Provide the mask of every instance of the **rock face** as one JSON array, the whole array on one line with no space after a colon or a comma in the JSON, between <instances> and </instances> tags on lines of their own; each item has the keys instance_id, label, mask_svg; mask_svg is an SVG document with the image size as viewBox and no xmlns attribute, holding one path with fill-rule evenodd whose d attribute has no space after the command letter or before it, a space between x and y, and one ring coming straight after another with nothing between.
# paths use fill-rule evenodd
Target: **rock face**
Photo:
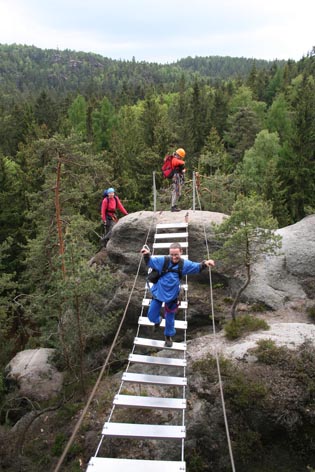
<instances>
[{"instance_id":1,"label":"rock face","mask_svg":"<svg viewBox=\"0 0 315 472\"><path fill-rule=\"evenodd\" d=\"M19 352L10 362L6 368L6 380L18 386L21 396L25 396L31 399L40 401L50 399L56 396L60 391L62 386L63 376L50 362L49 360L54 353L54 349L42 348L38 349L31 349Z\"/></svg>"},{"instance_id":2,"label":"rock face","mask_svg":"<svg viewBox=\"0 0 315 472\"><path fill-rule=\"evenodd\" d=\"M207 258L207 243L209 248L210 258L212 253L216 248L212 226L212 222L220 224L226 216L225 214L203 211L181 211L177 213L172 213L168 211L157 213L146 211L141 211L123 217L114 228L111 239L107 246L107 251L109 259L114 263L122 265L124 272L136 273L141 258L140 254L140 250L144 244L148 244L151 249L154 241L155 226L159 223L172 222L185 222L185 217L188 212L189 232L189 259L196 261L200 261ZM156 255L168 253L164 250L155 250ZM141 267L141 274L145 273L144 263ZM174 228L174 232L179 231Z\"/></svg>"},{"instance_id":3,"label":"rock face","mask_svg":"<svg viewBox=\"0 0 315 472\"><path fill-rule=\"evenodd\" d=\"M243 295L244 301L255 302L261 302L273 309L278 309L283 306L289 301L311 299L315 298L315 215L311 215L297 223L281 229L276 232L282 236L282 248L280 254L276 256L265 256L253 266L252 280ZM143 244L147 244L152 248L156 224L173 221L184 222L187 212L183 211L176 213L165 212L157 213L146 211L141 211L129 215L121 219L114 229L112 237L107 246L107 258L113 265L117 265L122 272L129 274L136 274L138 269L141 276L146 274L144 263L140 264L141 258L139 252ZM212 223L220 224L227 215L220 213L201 211L188 211L189 231L189 259L199 261L210 256L218 247L212 227ZM190 281L208 282L208 275L206 271L199 275L191 276ZM241 282L237 278L228 281L232 294ZM227 280L224 276L215 270L213 274L215 281ZM155 254L166 254L165 250L156 250Z\"/></svg>"},{"instance_id":4,"label":"rock face","mask_svg":"<svg viewBox=\"0 0 315 472\"><path fill-rule=\"evenodd\" d=\"M262 302L273 309L277 309L284 305L286 302L298 299L311 299L315 298L315 215L311 215L297 223L278 230L277 233L282 236L282 245L281 254L277 256L265 257L253 267L253 276L250 284L243 295L251 302Z\"/></svg>"},{"instance_id":5,"label":"rock face","mask_svg":"<svg viewBox=\"0 0 315 472\"><path fill-rule=\"evenodd\" d=\"M172 213L168 211L157 213L146 211L137 212L123 217L114 228L112 237L106 248L95 256L91 262L98 264L104 262L111 265L113 272L121 274L122 283L116 294L111 294L111 298L107 303L108 308L113 309L123 306L128 297L135 275L139 272L139 279L136 285L136 300L131 303L131 314L129 320L133 323L137 318L139 305L144 292L146 269L139 252L143 244L147 244L152 248L156 224L173 221L184 222L188 213L189 231L189 259L199 261L210 256L219 247L214 235L212 223L220 224L227 215L220 213L190 210ZM263 257L252 267L252 281L242 296L244 301L252 303L260 302L272 309L276 310L295 300L309 300L315 298L315 215L312 215L293 225L277 230L283 239L280 255ZM198 300L194 300L195 287L200 292L202 283L208 284L209 278L209 273L205 270L202 274L189 276L190 288L190 305L189 316L202 318L202 314L209 311L209 306L205 306L199 292ZM216 269L212 271L212 283L223 283L229 287L232 294L242 281L236 278L230 280ZM166 254L167 250L156 249L155 254Z\"/></svg>"},{"instance_id":6,"label":"rock face","mask_svg":"<svg viewBox=\"0 0 315 472\"><path fill-rule=\"evenodd\" d=\"M178 222L182 223L186 221L188 212L189 234L189 259L199 262L208 257L207 252L207 246L209 251L209 258L216 248L212 223L221 223L226 215L219 213L200 211L181 211L177 213L172 213L168 211L157 213L146 211L141 211L123 217L114 228L111 239L107 245L105 262L111 265L112 272L119 273L119 278L122 282L106 305L108 310L116 310L126 305L135 276L139 272L139 276L136 283L135 290L128 311L127 323L131 326L135 326L139 317L142 300L144 296L145 280L147 270L140 254L140 250L145 243L152 249L156 225L160 223ZM210 309L209 300L205 294L209 294L209 271L204 271L199 274L189 275L188 280L190 287L188 320L191 327L198 325L209 324L209 313ZM226 282L226 278L213 270L212 275L213 282ZM164 255L168 253L168 249L155 249L154 255ZM172 232L179 232L175 228Z\"/></svg>"}]
</instances>

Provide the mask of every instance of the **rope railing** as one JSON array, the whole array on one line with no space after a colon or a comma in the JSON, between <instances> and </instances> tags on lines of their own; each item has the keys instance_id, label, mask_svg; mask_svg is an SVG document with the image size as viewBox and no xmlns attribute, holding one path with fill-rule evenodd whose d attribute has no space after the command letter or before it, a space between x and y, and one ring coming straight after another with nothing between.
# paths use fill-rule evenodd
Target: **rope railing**
<instances>
[{"instance_id":1,"label":"rope railing","mask_svg":"<svg viewBox=\"0 0 315 472\"><path fill-rule=\"evenodd\" d=\"M143 256L141 255L132 287L120 322L107 356L94 386L82 412L66 445L54 471L59 472L86 414L95 395L116 345L120 332L125 320L126 316L139 274ZM221 373L218 350L216 348L217 343L215 341L214 349L219 381L220 394L227 440L232 471L235 472L235 468L232 448L226 411ZM194 213L196 210L196 199L200 211L201 209L200 196L198 190L200 182L198 177L194 171L192 181L192 208ZM150 225L146 235L144 245L147 244L153 222L156 218L157 204L157 194L155 178L155 171L153 174L153 206L154 210ZM212 326L214 339L216 335L213 296L211 268L209 266L209 295L211 307ZM208 258L210 257L205 224L203 224L204 236ZM104 439L103 434L96 449L96 455L97 455ZM110 410L108 422L110 420L114 411L114 407ZM184 441L182 441L182 461L184 456ZM138 325L137 337L139 332L140 327ZM143 312L143 306L142 308L141 316ZM185 420L183 415L183 424ZM122 381L120 389L123 383ZM184 393L185 395L185 386Z\"/></svg>"},{"instance_id":2,"label":"rope railing","mask_svg":"<svg viewBox=\"0 0 315 472\"><path fill-rule=\"evenodd\" d=\"M212 327L214 339L214 350L219 382L220 395L225 427L230 459L232 471L235 472L235 467L232 446L230 437L228 421L227 417L226 410L221 372L219 357L216 340L216 331L214 311L213 293L212 282L212 276L211 269L209 266L209 295L211 307L211 311ZM208 241L206 231L205 224L203 224L204 238L206 246L207 258L210 258ZM196 189L197 197L199 206L201 209L201 206L198 189Z\"/></svg>"},{"instance_id":3,"label":"rope railing","mask_svg":"<svg viewBox=\"0 0 315 472\"><path fill-rule=\"evenodd\" d=\"M137 270L131 290L119 325L112 343L107 356L102 367L98 377L91 392L83 410L75 426L71 436L68 441L58 462L53 472L59 472L64 461L83 421L83 420L87 413L91 403L96 393L102 378L107 367L115 347L122 327L125 320L126 316L130 303L135 288L143 258L141 254ZM147 244L151 229L154 218L154 214L147 232L144 244Z\"/></svg>"}]
</instances>

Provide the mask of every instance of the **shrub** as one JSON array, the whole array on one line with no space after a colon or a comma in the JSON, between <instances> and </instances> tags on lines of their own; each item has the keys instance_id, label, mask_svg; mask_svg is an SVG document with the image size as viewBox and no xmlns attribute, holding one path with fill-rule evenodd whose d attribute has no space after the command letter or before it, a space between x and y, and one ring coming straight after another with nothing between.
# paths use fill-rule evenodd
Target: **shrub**
<instances>
[{"instance_id":1,"label":"shrub","mask_svg":"<svg viewBox=\"0 0 315 472\"><path fill-rule=\"evenodd\" d=\"M198 360L193 363L193 371L202 375L206 377L209 382L217 382L217 365L215 357L209 354L209 355L202 359ZM219 361L221 373L222 375L226 375L230 372L233 367L232 362L225 358L220 356Z\"/></svg>"},{"instance_id":2,"label":"shrub","mask_svg":"<svg viewBox=\"0 0 315 472\"><path fill-rule=\"evenodd\" d=\"M251 350L257 358L259 362L269 365L278 364L282 363L283 361L287 359L287 348L283 347L278 347L274 341L270 339L265 339L257 342L257 348Z\"/></svg>"},{"instance_id":3,"label":"shrub","mask_svg":"<svg viewBox=\"0 0 315 472\"><path fill-rule=\"evenodd\" d=\"M232 320L225 324L224 329L227 338L231 340L239 338L243 335L251 332L261 330L265 330L269 329L269 325L263 320L254 317L249 315L243 315L238 317L234 320Z\"/></svg>"},{"instance_id":4,"label":"shrub","mask_svg":"<svg viewBox=\"0 0 315 472\"><path fill-rule=\"evenodd\" d=\"M308 315L312 322L315 322L315 305L312 306L307 308L306 311Z\"/></svg>"},{"instance_id":5,"label":"shrub","mask_svg":"<svg viewBox=\"0 0 315 472\"><path fill-rule=\"evenodd\" d=\"M232 377L225 384L225 391L226 397L230 399L234 406L240 410L242 410L245 408L253 408L263 401L267 393L266 387L262 383L252 380L247 377L241 372L236 371Z\"/></svg>"},{"instance_id":6,"label":"shrub","mask_svg":"<svg viewBox=\"0 0 315 472\"><path fill-rule=\"evenodd\" d=\"M51 452L53 456L60 456L62 453L66 442L66 438L64 433L57 433L56 437L55 438L54 444L52 445Z\"/></svg>"}]
</instances>

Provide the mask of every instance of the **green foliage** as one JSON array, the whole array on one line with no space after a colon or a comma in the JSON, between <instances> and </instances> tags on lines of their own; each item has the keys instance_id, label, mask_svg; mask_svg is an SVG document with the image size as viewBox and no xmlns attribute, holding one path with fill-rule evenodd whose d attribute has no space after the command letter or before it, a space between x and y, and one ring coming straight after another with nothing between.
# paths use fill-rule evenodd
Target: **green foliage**
<instances>
[{"instance_id":1,"label":"green foliage","mask_svg":"<svg viewBox=\"0 0 315 472\"><path fill-rule=\"evenodd\" d=\"M238 409L242 410L256 407L262 403L267 394L267 390L263 383L259 381L255 381L250 379L241 372L237 371L233 377L229 379L229 381L225 383L225 389L224 389L226 398Z\"/></svg>"},{"instance_id":2,"label":"green foliage","mask_svg":"<svg viewBox=\"0 0 315 472\"><path fill-rule=\"evenodd\" d=\"M264 339L257 342L257 348L253 349L252 351L257 358L259 362L269 365L274 365L280 363L282 363L285 358L286 360L287 354L287 349L283 347L278 347L274 341L270 339Z\"/></svg>"},{"instance_id":3,"label":"green foliage","mask_svg":"<svg viewBox=\"0 0 315 472\"><path fill-rule=\"evenodd\" d=\"M227 154L225 149L224 144L215 128L211 128L210 132L201 151L201 153L198 162L198 172L207 176L212 175L218 170L223 168L225 162L227 158Z\"/></svg>"},{"instance_id":4,"label":"green foliage","mask_svg":"<svg viewBox=\"0 0 315 472\"><path fill-rule=\"evenodd\" d=\"M313 322L315 322L315 305L308 307L306 311L309 317L312 321Z\"/></svg>"},{"instance_id":5,"label":"green foliage","mask_svg":"<svg viewBox=\"0 0 315 472\"><path fill-rule=\"evenodd\" d=\"M86 101L84 97L80 95L78 95L69 108L68 113L68 117L72 130L82 137L85 140L87 136L87 105Z\"/></svg>"},{"instance_id":6,"label":"green foliage","mask_svg":"<svg viewBox=\"0 0 315 472\"><path fill-rule=\"evenodd\" d=\"M188 455L187 460L187 464L188 470L191 470L195 472L201 472L205 471L208 465L203 457L195 450L194 450Z\"/></svg>"},{"instance_id":7,"label":"green foliage","mask_svg":"<svg viewBox=\"0 0 315 472\"><path fill-rule=\"evenodd\" d=\"M251 147L254 143L257 133L261 130L263 126L260 118L256 111L251 106L239 106L234 112L233 108L227 120L227 130L224 135L225 142L227 143L229 153L226 168L226 172L233 172L238 164L242 161L245 151Z\"/></svg>"},{"instance_id":8,"label":"green foliage","mask_svg":"<svg viewBox=\"0 0 315 472\"><path fill-rule=\"evenodd\" d=\"M94 145L97 151L106 150L110 150L111 144L112 131L116 123L116 114L113 106L107 98L108 97L104 97L96 109L92 112L92 129Z\"/></svg>"},{"instance_id":9,"label":"green foliage","mask_svg":"<svg viewBox=\"0 0 315 472\"><path fill-rule=\"evenodd\" d=\"M249 315L239 315L235 320L231 320L224 325L224 329L226 337L230 340L237 339L251 332L262 330L268 330L270 327L265 321Z\"/></svg>"},{"instance_id":10,"label":"green foliage","mask_svg":"<svg viewBox=\"0 0 315 472\"><path fill-rule=\"evenodd\" d=\"M270 133L266 130L262 130L257 135L253 147L246 151L244 157L242 167L242 176L244 180L244 187L248 193L256 192L263 196L264 200L268 198L275 176L276 165L278 160L280 151L279 138L278 133Z\"/></svg>"},{"instance_id":11,"label":"green foliage","mask_svg":"<svg viewBox=\"0 0 315 472\"><path fill-rule=\"evenodd\" d=\"M217 365L215 357L208 355L206 357L194 362L193 367L193 371L201 374L206 377L208 382L215 382L217 379ZM223 357L219 357L219 361L221 373L224 375L229 375L229 374L233 368L231 361Z\"/></svg>"},{"instance_id":12,"label":"green foliage","mask_svg":"<svg viewBox=\"0 0 315 472\"><path fill-rule=\"evenodd\" d=\"M55 438L54 443L51 448L51 452L53 456L61 456L61 455L63 452L66 442L66 437L64 433L57 433L56 437Z\"/></svg>"},{"instance_id":13,"label":"green foliage","mask_svg":"<svg viewBox=\"0 0 315 472\"><path fill-rule=\"evenodd\" d=\"M240 287L235 296L231 311L232 318L235 318L235 313L238 302L241 295L250 282L251 278L251 265L263 255L270 255L277 254L281 246L281 236L274 233L277 226L276 220L271 215L270 205L266 202L262 200L255 194L246 197L240 194L233 206L231 216L225 219L221 225L214 225L214 231L222 247L213 254L214 259L218 260L225 270L234 275L236 271L245 278L244 284Z\"/></svg>"},{"instance_id":14,"label":"green foliage","mask_svg":"<svg viewBox=\"0 0 315 472\"><path fill-rule=\"evenodd\" d=\"M241 463L246 464L252 460L253 452L254 450L256 458L260 457L263 453L263 442L262 435L256 431L248 429L241 432L236 439L234 447L234 453L235 455ZM257 389L256 392L257 396Z\"/></svg>"}]
</instances>

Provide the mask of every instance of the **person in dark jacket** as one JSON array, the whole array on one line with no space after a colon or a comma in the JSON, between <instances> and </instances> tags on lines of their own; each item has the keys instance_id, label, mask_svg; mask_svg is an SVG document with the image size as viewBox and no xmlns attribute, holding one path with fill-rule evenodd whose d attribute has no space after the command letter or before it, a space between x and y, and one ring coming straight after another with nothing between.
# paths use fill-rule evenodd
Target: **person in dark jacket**
<instances>
[{"instance_id":1,"label":"person in dark jacket","mask_svg":"<svg viewBox=\"0 0 315 472\"><path fill-rule=\"evenodd\" d=\"M149 307L148 316L149 320L157 326L159 326L162 320L160 310L163 302L165 302L165 328L164 332L165 338L165 347L172 347L172 338L176 333L175 326L175 317L178 307L178 299L180 288L180 282L178 272L176 272L183 251L180 243L171 243L169 250L170 259L169 266L173 271L167 272L161 276L157 282L152 286L151 291L153 297ZM182 275L198 273L207 267L215 267L215 262L211 259L200 262L193 262L189 260L183 260ZM140 252L144 255L144 259L147 266L160 272L162 271L164 262L164 256L160 256L152 257L148 248L144 246Z\"/></svg>"},{"instance_id":2,"label":"person in dark jacket","mask_svg":"<svg viewBox=\"0 0 315 472\"><path fill-rule=\"evenodd\" d=\"M105 235L103 241L104 246L106 246L109 239L110 239L113 227L117 223L118 219L116 213L117 208L123 215L128 215L127 211L122 204L119 198L115 193L115 188L108 188L106 194L107 194L104 198L102 202L101 211L101 215L105 230Z\"/></svg>"}]
</instances>

